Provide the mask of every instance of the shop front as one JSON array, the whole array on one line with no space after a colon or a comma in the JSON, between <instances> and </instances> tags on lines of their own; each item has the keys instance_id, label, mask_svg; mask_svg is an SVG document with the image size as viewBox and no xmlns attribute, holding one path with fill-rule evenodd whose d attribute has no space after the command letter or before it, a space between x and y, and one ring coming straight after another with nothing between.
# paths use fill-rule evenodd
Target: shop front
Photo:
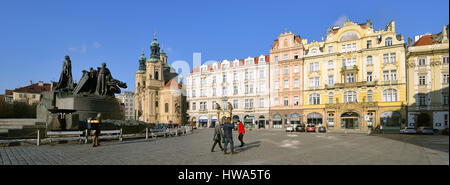
<instances>
[{"instance_id":1,"label":"shop front","mask_svg":"<svg viewBox=\"0 0 450 185\"><path fill-rule=\"evenodd\" d=\"M299 114L295 113L293 113L292 115L291 113L290 125L294 127L295 129L296 127L301 125L301 121L300 121L301 119Z\"/></svg>"},{"instance_id":2,"label":"shop front","mask_svg":"<svg viewBox=\"0 0 450 185\"><path fill-rule=\"evenodd\" d=\"M210 127L213 128L214 128L217 122L217 116L212 116L211 118L211 122Z\"/></svg>"},{"instance_id":3,"label":"shop front","mask_svg":"<svg viewBox=\"0 0 450 185\"><path fill-rule=\"evenodd\" d=\"M380 122L383 127L383 129L400 129L401 124L400 121L401 116L399 112L395 111L389 111L382 113L380 116Z\"/></svg>"},{"instance_id":4,"label":"shop front","mask_svg":"<svg viewBox=\"0 0 450 185\"><path fill-rule=\"evenodd\" d=\"M254 120L255 120L254 116L252 116L246 115L245 117L244 115L244 119L243 123L246 129L247 128L255 128Z\"/></svg>"},{"instance_id":5,"label":"shop front","mask_svg":"<svg viewBox=\"0 0 450 185\"><path fill-rule=\"evenodd\" d=\"M360 117L358 113L352 112L346 112L341 115L341 129L354 129L359 130L360 128Z\"/></svg>"},{"instance_id":6,"label":"shop front","mask_svg":"<svg viewBox=\"0 0 450 185\"><path fill-rule=\"evenodd\" d=\"M282 116L279 114L275 114L272 118L272 128L274 128L281 129L282 127Z\"/></svg>"},{"instance_id":7,"label":"shop front","mask_svg":"<svg viewBox=\"0 0 450 185\"><path fill-rule=\"evenodd\" d=\"M205 116L201 116L199 119L199 127L207 127L208 122L208 118Z\"/></svg>"},{"instance_id":8,"label":"shop front","mask_svg":"<svg viewBox=\"0 0 450 185\"><path fill-rule=\"evenodd\" d=\"M320 113L314 112L307 115L307 124L320 125L323 123L323 117Z\"/></svg>"}]
</instances>

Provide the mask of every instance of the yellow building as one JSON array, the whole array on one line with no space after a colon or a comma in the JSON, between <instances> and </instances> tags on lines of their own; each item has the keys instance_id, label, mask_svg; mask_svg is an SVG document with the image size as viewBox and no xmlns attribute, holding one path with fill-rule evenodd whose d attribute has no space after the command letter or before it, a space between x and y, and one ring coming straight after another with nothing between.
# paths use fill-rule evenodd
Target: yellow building
<instances>
[{"instance_id":1,"label":"yellow building","mask_svg":"<svg viewBox=\"0 0 450 185\"><path fill-rule=\"evenodd\" d=\"M305 48L304 61L303 123L321 124L327 126L329 130L338 129L346 129L367 130L369 125L375 127L379 125L386 129L390 128L397 129L406 122L406 86L405 63L405 43L402 35L397 35L395 31L395 21L391 21L384 30L374 30L370 19L365 23L357 24L348 20L342 27L336 26L330 27L327 31L326 39L319 42L315 41L308 43L307 39L302 40Z\"/></svg>"},{"instance_id":2,"label":"yellow building","mask_svg":"<svg viewBox=\"0 0 450 185\"><path fill-rule=\"evenodd\" d=\"M413 45L411 47L412 40L408 39L407 65L408 83L407 89L408 93L408 126L412 127L431 126L435 129L441 130L448 128L449 120L449 41L448 37L449 31L448 27L443 26L442 31L437 34L431 34L415 36Z\"/></svg>"},{"instance_id":3,"label":"yellow building","mask_svg":"<svg viewBox=\"0 0 450 185\"><path fill-rule=\"evenodd\" d=\"M40 99L41 95L42 92L46 91L50 91L56 83L52 82L48 84L43 82L44 81L38 81L40 82L33 84L31 80L29 86L28 86L17 88L12 91L12 93L13 101L18 102L24 102L30 105L38 103Z\"/></svg>"},{"instance_id":4,"label":"yellow building","mask_svg":"<svg viewBox=\"0 0 450 185\"><path fill-rule=\"evenodd\" d=\"M172 67L167 62L167 57L163 50L160 53L160 48L155 35L155 37L150 47L151 51L151 55L149 60L147 60L143 53L139 60L140 64L139 69L135 74L136 78L135 103L136 119L144 122L158 124L185 124L187 116L186 113L187 106L185 93L185 89L182 83L179 83L178 75Z\"/></svg>"}]
</instances>

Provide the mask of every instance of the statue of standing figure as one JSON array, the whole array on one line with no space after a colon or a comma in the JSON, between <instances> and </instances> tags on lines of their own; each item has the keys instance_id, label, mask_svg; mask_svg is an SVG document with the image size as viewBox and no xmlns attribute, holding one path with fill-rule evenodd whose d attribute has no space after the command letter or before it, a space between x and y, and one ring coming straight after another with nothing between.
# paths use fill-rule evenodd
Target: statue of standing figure
<instances>
[{"instance_id":1,"label":"statue of standing figure","mask_svg":"<svg viewBox=\"0 0 450 185\"><path fill-rule=\"evenodd\" d=\"M55 90L64 90L64 89L68 90L72 90L74 87L74 83L72 78L71 65L71 61L69 56L65 56L65 60L63 64L63 67L58 84L56 85Z\"/></svg>"},{"instance_id":2,"label":"statue of standing figure","mask_svg":"<svg viewBox=\"0 0 450 185\"><path fill-rule=\"evenodd\" d=\"M106 63L102 63L102 67L98 69L97 81L95 94L100 95L114 96L115 93L120 93L121 91L119 87L123 88L127 88L127 84L113 78L108 68L106 68Z\"/></svg>"},{"instance_id":3,"label":"statue of standing figure","mask_svg":"<svg viewBox=\"0 0 450 185\"><path fill-rule=\"evenodd\" d=\"M102 63L102 67L99 69L97 79L96 89L95 93L98 95L106 95L107 88L107 84L106 83L111 77L110 72L108 68L106 68L106 63Z\"/></svg>"}]
</instances>

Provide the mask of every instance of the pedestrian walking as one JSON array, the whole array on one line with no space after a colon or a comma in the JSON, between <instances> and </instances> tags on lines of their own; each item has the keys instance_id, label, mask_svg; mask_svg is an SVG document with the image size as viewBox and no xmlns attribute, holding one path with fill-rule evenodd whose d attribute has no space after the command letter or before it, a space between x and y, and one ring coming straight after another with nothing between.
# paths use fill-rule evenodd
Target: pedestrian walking
<instances>
[{"instance_id":1,"label":"pedestrian walking","mask_svg":"<svg viewBox=\"0 0 450 185\"><path fill-rule=\"evenodd\" d=\"M227 152L227 145L230 144L231 152L231 154L236 154L236 152L234 152L234 147L232 131L234 128L235 127L233 123L231 123L231 120L226 120L223 128L224 130L224 154L230 154L228 153Z\"/></svg>"},{"instance_id":2,"label":"pedestrian walking","mask_svg":"<svg viewBox=\"0 0 450 185\"><path fill-rule=\"evenodd\" d=\"M243 147L245 143L244 144L243 138L245 133L245 129L243 123L240 121L239 120L238 127L238 132L239 134L238 139L239 139L241 143L240 147Z\"/></svg>"},{"instance_id":3,"label":"pedestrian walking","mask_svg":"<svg viewBox=\"0 0 450 185\"><path fill-rule=\"evenodd\" d=\"M102 114L100 113L98 113L95 119L93 119L90 121L91 125L91 129L94 130L94 135L92 141L92 147L96 147L100 145L99 142L99 137L101 130L101 124Z\"/></svg>"},{"instance_id":4,"label":"pedestrian walking","mask_svg":"<svg viewBox=\"0 0 450 185\"><path fill-rule=\"evenodd\" d=\"M213 139L214 143L212 147L211 152L214 152L214 147L215 149L216 144L220 144L219 145L220 148L223 152L224 150L221 143L222 141L223 136L223 132L221 127L219 123L216 123L215 126L214 134Z\"/></svg>"}]
</instances>

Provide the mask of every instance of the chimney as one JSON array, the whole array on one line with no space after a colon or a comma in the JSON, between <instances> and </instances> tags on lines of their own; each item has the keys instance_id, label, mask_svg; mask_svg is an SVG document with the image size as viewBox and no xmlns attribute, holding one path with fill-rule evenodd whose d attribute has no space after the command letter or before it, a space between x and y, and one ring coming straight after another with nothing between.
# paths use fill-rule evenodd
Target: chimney
<instances>
[{"instance_id":1,"label":"chimney","mask_svg":"<svg viewBox=\"0 0 450 185\"><path fill-rule=\"evenodd\" d=\"M44 85L43 81L38 81L38 85L40 86L44 86Z\"/></svg>"},{"instance_id":2,"label":"chimney","mask_svg":"<svg viewBox=\"0 0 450 185\"><path fill-rule=\"evenodd\" d=\"M30 85L34 84L33 83L31 79L30 81Z\"/></svg>"}]
</instances>

